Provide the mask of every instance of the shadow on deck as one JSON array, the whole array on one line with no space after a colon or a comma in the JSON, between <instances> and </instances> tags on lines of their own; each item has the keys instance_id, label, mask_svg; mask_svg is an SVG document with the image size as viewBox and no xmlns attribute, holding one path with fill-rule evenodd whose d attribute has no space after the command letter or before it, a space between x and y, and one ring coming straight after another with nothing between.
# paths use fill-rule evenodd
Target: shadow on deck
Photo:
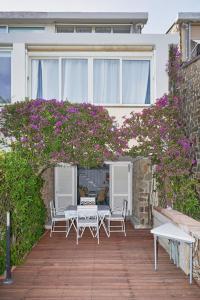
<instances>
[{"instance_id":1,"label":"shadow on deck","mask_svg":"<svg viewBox=\"0 0 200 300\"><path fill-rule=\"evenodd\" d=\"M127 238L120 233L114 233L108 239L102 230L100 234L100 244L86 232L77 247L75 233L72 231L66 240L64 233L55 233L50 239L48 230L40 241L33 249L27 257L23 265L16 268L13 273L14 283L9 286L0 285L0 300L15 300L24 299L35 300L41 299L58 300L62 299L78 300L95 300L102 299L125 300L129 299L142 300L160 300L179 299L184 300L200 299L200 289L195 283L189 285L188 277L169 260L169 257L161 247L159 247L159 269L156 273L153 268L153 240L149 230L134 230L130 224L127 224Z\"/></svg>"}]
</instances>

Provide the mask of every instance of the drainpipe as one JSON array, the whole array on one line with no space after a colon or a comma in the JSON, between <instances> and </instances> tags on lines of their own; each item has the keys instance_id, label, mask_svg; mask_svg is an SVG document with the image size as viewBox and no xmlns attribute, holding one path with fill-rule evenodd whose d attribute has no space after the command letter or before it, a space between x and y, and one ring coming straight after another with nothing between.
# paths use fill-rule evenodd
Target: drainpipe
<instances>
[{"instance_id":1,"label":"drainpipe","mask_svg":"<svg viewBox=\"0 0 200 300\"><path fill-rule=\"evenodd\" d=\"M189 23L183 23L182 26L184 32L183 33L182 43L185 47L184 56L184 60L189 60L190 58L190 44L189 29Z\"/></svg>"},{"instance_id":2,"label":"drainpipe","mask_svg":"<svg viewBox=\"0 0 200 300\"><path fill-rule=\"evenodd\" d=\"M191 23L188 23L188 60L192 59L191 58Z\"/></svg>"}]
</instances>

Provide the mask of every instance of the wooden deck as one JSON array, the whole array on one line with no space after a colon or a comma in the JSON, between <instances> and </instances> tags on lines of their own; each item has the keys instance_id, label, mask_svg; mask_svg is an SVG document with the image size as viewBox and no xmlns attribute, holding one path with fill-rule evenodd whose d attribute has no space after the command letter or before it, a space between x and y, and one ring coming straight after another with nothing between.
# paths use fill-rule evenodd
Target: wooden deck
<instances>
[{"instance_id":1,"label":"wooden deck","mask_svg":"<svg viewBox=\"0 0 200 300\"><path fill-rule=\"evenodd\" d=\"M184 300L200 299L200 289L195 283L189 285L188 277L179 269L171 263L168 256L160 246L159 249L159 269L156 273L153 268L153 242L152 237L148 230L134 230L129 223L126 238L120 233L113 233L111 237L107 238L103 232L101 232L100 245L86 232L77 247L75 240L75 234L72 232L67 240L63 233L54 234L51 239L47 231L46 233L25 260L24 264L16 268L13 273L14 282L11 286L0 285L0 300L15 300L24 299L35 300L41 299L58 300L62 299L78 300L98 300L102 299L125 300L129 299L142 300L161 300L178 299Z\"/></svg>"}]
</instances>

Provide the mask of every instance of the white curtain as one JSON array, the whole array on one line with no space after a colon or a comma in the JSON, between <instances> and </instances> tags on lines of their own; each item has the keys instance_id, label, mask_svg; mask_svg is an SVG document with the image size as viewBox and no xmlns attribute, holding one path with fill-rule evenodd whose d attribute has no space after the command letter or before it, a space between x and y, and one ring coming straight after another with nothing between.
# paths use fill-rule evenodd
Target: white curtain
<instances>
[{"instance_id":1,"label":"white curtain","mask_svg":"<svg viewBox=\"0 0 200 300\"><path fill-rule=\"evenodd\" d=\"M62 99L65 100L67 99L68 101L73 102L81 103L82 102L87 102L88 96L88 63L87 59L64 59L62 62Z\"/></svg>"},{"instance_id":2,"label":"white curtain","mask_svg":"<svg viewBox=\"0 0 200 300\"><path fill-rule=\"evenodd\" d=\"M93 80L93 93L94 103L119 103L120 101L120 96L119 87L120 83L119 78L119 71L120 61L116 59L94 59Z\"/></svg>"},{"instance_id":3,"label":"white curtain","mask_svg":"<svg viewBox=\"0 0 200 300\"><path fill-rule=\"evenodd\" d=\"M59 97L59 77L58 60L54 59L33 59L32 62L32 80L31 84L32 88L32 98L35 99L40 95L40 98L47 99L58 99Z\"/></svg>"},{"instance_id":4,"label":"white curtain","mask_svg":"<svg viewBox=\"0 0 200 300\"><path fill-rule=\"evenodd\" d=\"M123 61L122 62L122 102L125 104L149 104L150 102L150 62L148 61L137 60L139 61L133 60L125 60Z\"/></svg>"},{"instance_id":5,"label":"white curtain","mask_svg":"<svg viewBox=\"0 0 200 300\"><path fill-rule=\"evenodd\" d=\"M11 57L10 52L0 52L0 103L7 103L11 101Z\"/></svg>"}]
</instances>

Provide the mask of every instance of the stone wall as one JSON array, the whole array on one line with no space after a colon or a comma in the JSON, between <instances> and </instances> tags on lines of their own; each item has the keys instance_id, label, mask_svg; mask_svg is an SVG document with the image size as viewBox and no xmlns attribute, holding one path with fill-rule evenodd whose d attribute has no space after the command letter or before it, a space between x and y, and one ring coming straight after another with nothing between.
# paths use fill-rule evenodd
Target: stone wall
<instances>
[{"instance_id":1,"label":"stone wall","mask_svg":"<svg viewBox=\"0 0 200 300\"><path fill-rule=\"evenodd\" d=\"M42 177L44 181L43 187L41 193L42 191L42 197L44 201L45 205L47 209L47 215L46 224L49 224L50 218L50 209L49 204L51 200L54 200L54 171L53 167L52 169L48 168L43 174Z\"/></svg>"},{"instance_id":2,"label":"stone wall","mask_svg":"<svg viewBox=\"0 0 200 300\"><path fill-rule=\"evenodd\" d=\"M182 81L180 85L180 95L183 103L182 108L183 120L184 120L188 136L194 140L195 140L195 152L196 156L197 164L194 168L195 177L200 179L200 55L193 60L183 65L180 72L181 74Z\"/></svg>"},{"instance_id":3,"label":"stone wall","mask_svg":"<svg viewBox=\"0 0 200 300\"><path fill-rule=\"evenodd\" d=\"M133 203L132 208L133 220L135 227L145 227L149 226L151 222L150 201L151 184L152 182L151 177L152 179L151 163L149 159L145 158L137 158L137 159L133 161L133 194L132 192L133 198Z\"/></svg>"}]
</instances>

